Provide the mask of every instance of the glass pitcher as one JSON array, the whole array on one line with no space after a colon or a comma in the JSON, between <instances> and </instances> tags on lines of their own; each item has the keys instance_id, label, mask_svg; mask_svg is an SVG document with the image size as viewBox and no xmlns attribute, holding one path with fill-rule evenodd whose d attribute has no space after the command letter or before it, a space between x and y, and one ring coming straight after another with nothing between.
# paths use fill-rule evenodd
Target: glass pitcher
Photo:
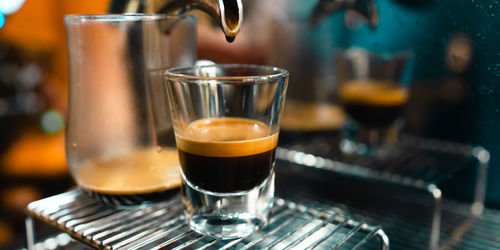
<instances>
[{"instance_id":1,"label":"glass pitcher","mask_svg":"<svg viewBox=\"0 0 500 250\"><path fill-rule=\"evenodd\" d=\"M177 155L174 138L162 77L163 71L169 67L193 65L196 57L196 19L190 16L176 16L157 14L126 14L124 15L70 15L65 17L69 54L69 108L66 133L66 152L69 168L73 178L80 187L99 197L120 205L136 205L162 198L164 192L180 186Z\"/></svg>"}]
</instances>

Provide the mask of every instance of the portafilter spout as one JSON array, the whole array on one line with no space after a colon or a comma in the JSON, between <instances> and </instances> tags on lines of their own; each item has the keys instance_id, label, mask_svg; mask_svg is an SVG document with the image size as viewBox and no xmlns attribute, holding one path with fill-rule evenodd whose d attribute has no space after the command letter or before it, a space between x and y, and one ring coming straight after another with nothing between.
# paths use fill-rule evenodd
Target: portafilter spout
<instances>
[{"instance_id":1,"label":"portafilter spout","mask_svg":"<svg viewBox=\"0 0 500 250\"><path fill-rule=\"evenodd\" d=\"M215 20L226 36L227 41L232 42L235 38L239 31L243 20L243 8L241 0L111 0L109 12L112 13L154 13L177 14L182 14L191 10L196 9L200 10L210 15Z\"/></svg>"}]
</instances>

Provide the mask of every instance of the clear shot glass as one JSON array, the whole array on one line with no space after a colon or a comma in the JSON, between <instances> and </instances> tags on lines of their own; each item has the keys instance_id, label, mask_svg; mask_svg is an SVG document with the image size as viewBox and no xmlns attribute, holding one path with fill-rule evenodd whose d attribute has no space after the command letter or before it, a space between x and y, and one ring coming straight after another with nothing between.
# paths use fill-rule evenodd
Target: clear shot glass
<instances>
[{"instance_id":1,"label":"clear shot glass","mask_svg":"<svg viewBox=\"0 0 500 250\"><path fill-rule=\"evenodd\" d=\"M407 85L411 67L409 61L412 56L411 52L407 51L391 54L379 54L357 48L353 48L335 53L335 59L336 71L339 82L338 96L341 106L347 115L347 119L341 130L340 148L344 153L383 157L391 154L397 141L400 130L403 124L403 115L409 95Z\"/></svg>"},{"instance_id":2,"label":"clear shot glass","mask_svg":"<svg viewBox=\"0 0 500 250\"><path fill-rule=\"evenodd\" d=\"M220 239L236 238L248 235L267 223L274 193L274 173L275 151L278 140L280 115L284 105L289 73L285 70L273 67L245 65L207 65L209 66L169 69L166 73L167 86L181 168L182 182L181 188L187 222L194 231Z\"/></svg>"}]
</instances>

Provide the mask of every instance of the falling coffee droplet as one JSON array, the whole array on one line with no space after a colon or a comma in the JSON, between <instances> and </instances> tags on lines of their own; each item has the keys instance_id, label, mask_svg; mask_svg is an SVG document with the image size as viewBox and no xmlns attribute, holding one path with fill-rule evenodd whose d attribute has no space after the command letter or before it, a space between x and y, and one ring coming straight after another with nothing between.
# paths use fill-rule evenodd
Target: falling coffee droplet
<instances>
[{"instance_id":1,"label":"falling coffee droplet","mask_svg":"<svg viewBox=\"0 0 500 250\"><path fill-rule=\"evenodd\" d=\"M226 39L228 42L232 42L236 39L235 38L239 31L241 22L242 14L241 6L239 6L239 1L229 0L223 0L224 6L224 14L223 16L225 24L224 31Z\"/></svg>"},{"instance_id":2,"label":"falling coffee droplet","mask_svg":"<svg viewBox=\"0 0 500 250\"><path fill-rule=\"evenodd\" d=\"M230 43L231 43L235 40L235 36L230 36L226 35L225 38L226 36L226 41Z\"/></svg>"}]
</instances>

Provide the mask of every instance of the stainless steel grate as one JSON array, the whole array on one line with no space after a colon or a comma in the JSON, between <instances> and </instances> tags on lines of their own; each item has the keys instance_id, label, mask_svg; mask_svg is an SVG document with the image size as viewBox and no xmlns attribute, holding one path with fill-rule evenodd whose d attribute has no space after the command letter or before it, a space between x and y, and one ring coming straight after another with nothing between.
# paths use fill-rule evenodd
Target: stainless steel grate
<instances>
[{"instance_id":1,"label":"stainless steel grate","mask_svg":"<svg viewBox=\"0 0 500 250\"><path fill-rule=\"evenodd\" d=\"M407 224L402 224L398 226L411 227L413 222L425 225L430 230L425 230L428 235L424 237L428 242L428 248L435 249L439 247L441 224L442 197L443 192L449 196L454 190L453 185L464 184L460 182L454 182L453 179L461 176L463 181L469 181L473 190L470 201L469 212L475 216L480 215L483 211L487 170L489 161L489 152L481 147L408 136L403 135L392 156L383 159L364 156L342 154L338 148L338 134L322 135L311 135L304 137L298 136L279 145L283 146L277 151L277 158L284 161L315 169L326 170L330 172L363 180L371 183L372 187L380 187L381 191L392 189L407 191L394 195L400 199L406 199L411 196L407 192L419 192L425 194L426 199L421 199L421 204L427 203L424 209L431 212L415 211L415 213L425 214L425 217ZM380 207L382 214L393 213L405 221L404 217L411 218L411 214L407 214L411 209L405 211L395 208L388 208L375 204L369 207L359 206L368 211L372 211L376 207ZM358 187L358 193L353 193L356 198L367 191ZM381 188L389 184L390 188ZM461 193L454 196L466 196ZM411 204L406 201L399 204ZM353 203L347 205L353 208ZM414 195L411 199L416 199Z\"/></svg>"},{"instance_id":2,"label":"stainless steel grate","mask_svg":"<svg viewBox=\"0 0 500 250\"><path fill-rule=\"evenodd\" d=\"M470 213L470 205L466 203L449 200L444 200L442 206L442 211L441 215L442 221L439 249L443 250L450 249L500 249L500 210L485 208L482 214L477 216ZM359 220L363 220L372 223L380 224L391 240L391 249L428 249L428 238L425 236L429 233L430 229L426 224L421 222L426 220L427 213L418 212L429 208L431 204L417 200L412 206L414 211L405 211L404 215L396 210L408 209L408 207L402 208L395 207L391 208L385 207L385 211L379 208L359 209L361 208L350 207L344 211L350 216ZM297 190L287 197L295 200L299 200L306 205L320 208L323 206L340 206L331 201L313 195L309 192L305 192Z\"/></svg>"},{"instance_id":3,"label":"stainless steel grate","mask_svg":"<svg viewBox=\"0 0 500 250\"><path fill-rule=\"evenodd\" d=\"M475 189L473 200L476 206L482 206L484 198L486 173L490 157L489 152L481 147L417 137L406 135L402 136L396 147L393 154L389 157L383 159L366 156L342 154L338 148L338 135L319 135L305 138L299 138L292 141L280 144L282 148L277 157L281 159L303 165L332 170L336 172L385 181L421 189L428 189L433 186L437 187L449 180L456 174L468 168L473 170L476 178L474 179ZM312 157L321 157L330 161L326 164L321 159Z\"/></svg>"},{"instance_id":4,"label":"stainless steel grate","mask_svg":"<svg viewBox=\"0 0 500 250\"><path fill-rule=\"evenodd\" d=\"M28 215L26 222L28 245L29 249L34 249L35 244L34 225L34 218L49 224L70 235L74 238L96 248L107 249L205 249L209 248L228 249L335 249L359 249L367 245L372 246L377 243L379 248L388 249L390 245L388 239L381 227L373 226L345 217L341 210L324 206L320 209L306 206L279 198L275 199L271 220L267 226L245 238L223 241L204 236L190 230L184 221L182 213L183 206L178 195L174 195L170 200L152 205L147 207L123 210L96 200L80 190L76 190L30 203L26 211ZM378 242L374 243L376 237Z\"/></svg>"}]
</instances>

